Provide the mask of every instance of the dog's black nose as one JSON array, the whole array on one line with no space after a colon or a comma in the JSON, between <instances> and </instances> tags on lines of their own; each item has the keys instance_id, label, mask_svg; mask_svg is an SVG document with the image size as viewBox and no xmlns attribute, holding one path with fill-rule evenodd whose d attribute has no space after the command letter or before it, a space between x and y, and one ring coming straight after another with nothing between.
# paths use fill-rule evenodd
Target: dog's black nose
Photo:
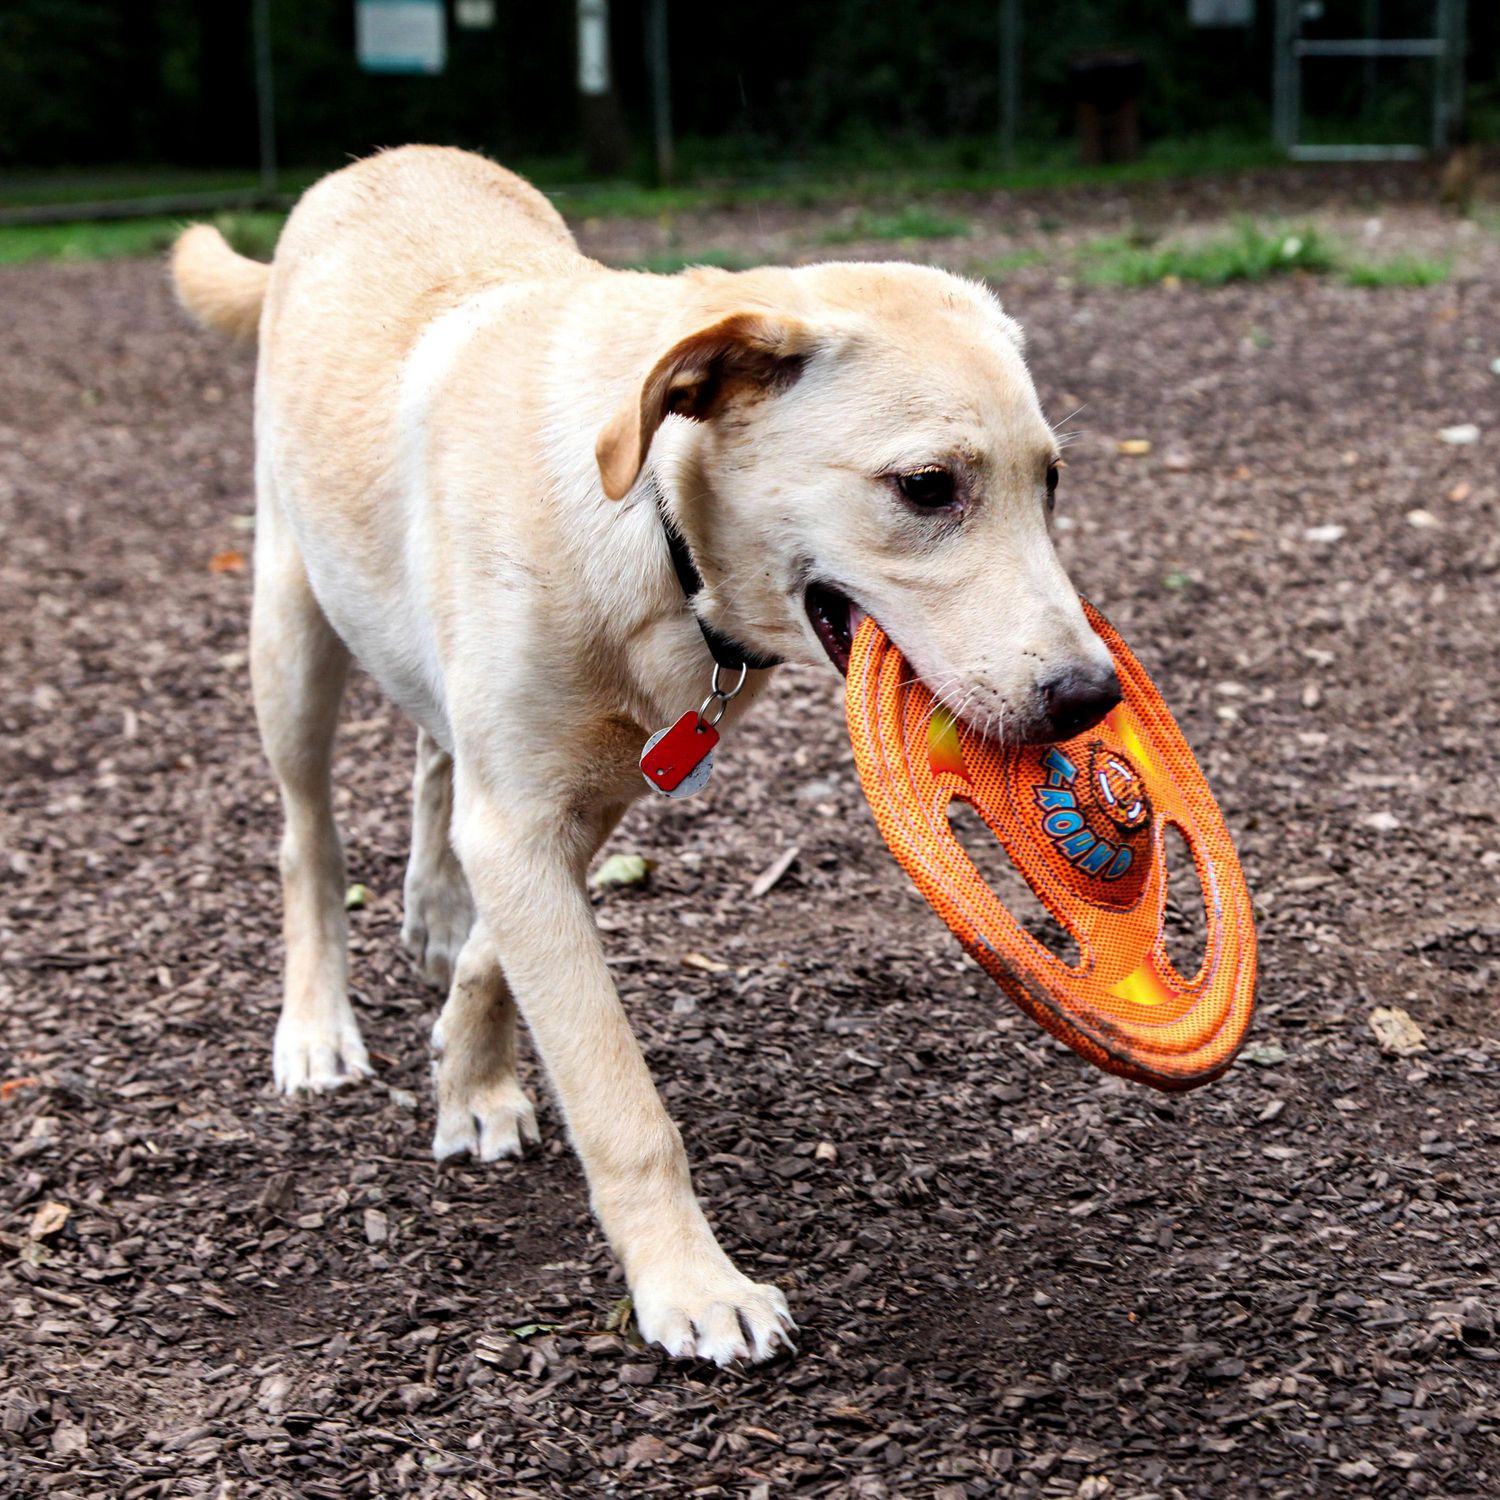
<instances>
[{"instance_id":1,"label":"dog's black nose","mask_svg":"<svg viewBox=\"0 0 1500 1500\"><path fill-rule=\"evenodd\" d=\"M1113 666L1106 668L1068 668L1041 683L1039 687L1045 732L1047 740L1066 740L1098 724L1121 700L1121 687Z\"/></svg>"}]
</instances>

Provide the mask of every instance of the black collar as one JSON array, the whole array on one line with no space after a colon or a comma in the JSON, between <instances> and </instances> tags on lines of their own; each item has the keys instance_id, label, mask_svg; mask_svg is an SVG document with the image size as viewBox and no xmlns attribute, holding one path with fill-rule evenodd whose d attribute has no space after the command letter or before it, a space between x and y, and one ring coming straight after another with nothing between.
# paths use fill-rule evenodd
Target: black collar
<instances>
[{"instance_id":1,"label":"black collar","mask_svg":"<svg viewBox=\"0 0 1500 1500\"><path fill-rule=\"evenodd\" d=\"M691 602L702 589L704 581L681 534L668 514L660 485L653 480L650 486L665 535L673 567L689 608L701 632L708 650L719 667L736 674L744 667L750 670L764 670L782 664L781 658L761 654L735 641L703 620Z\"/></svg>"}]
</instances>

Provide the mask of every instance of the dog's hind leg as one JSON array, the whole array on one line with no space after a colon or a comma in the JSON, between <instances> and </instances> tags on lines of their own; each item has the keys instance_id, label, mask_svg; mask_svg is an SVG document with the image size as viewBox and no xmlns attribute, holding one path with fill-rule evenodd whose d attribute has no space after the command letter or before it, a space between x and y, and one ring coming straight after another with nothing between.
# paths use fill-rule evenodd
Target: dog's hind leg
<instances>
[{"instance_id":1,"label":"dog's hind leg","mask_svg":"<svg viewBox=\"0 0 1500 1500\"><path fill-rule=\"evenodd\" d=\"M280 854L285 950L285 989L274 1045L274 1078L285 1093L328 1089L369 1074L367 1055L347 995L347 927L343 854L333 816L330 766L333 740L350 654L328 622L312 592L298 547L263 481L257 515L251 642L252 683L263 746L280 788L285 822Z\"/></svg>"},{"instance_id":2,"label":"dog's hind leg","mask_svg":"<svg viewBox=\"0 0 1500 1500\"><path fill-rule=\"evenodd\" d=\"M413 807L411 849L404 882L403 942L422 975L433 985L447 989L473 922L473 908L465 876L450 843L453 790L453 758L419 728L413 782Z\"/></svg>"},{"instance_id":3,"label":"dog's hind leg","mask_svg":"<svg viewBox=\"0 0 1500 1500\"><path fill-rule=\"evenodd\" d=\"M534 1107L516 1079L517 1012L494 945L482 928L473 928L458 958L449 997L433 1029L434 1077L438 1116L432 1151L438 1161L465 1152L485 1162L520 1155L525 1143L539 1140Z\"/></svg>"}]
</instances>

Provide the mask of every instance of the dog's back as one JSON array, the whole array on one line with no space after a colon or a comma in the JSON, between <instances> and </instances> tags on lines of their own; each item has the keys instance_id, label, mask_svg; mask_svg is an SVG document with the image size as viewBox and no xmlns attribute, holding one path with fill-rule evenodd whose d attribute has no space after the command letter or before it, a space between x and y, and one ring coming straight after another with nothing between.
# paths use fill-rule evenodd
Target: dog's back
<instances>
[{"instance_id":1,"label":"dog's back","mask_svg":"<svg viewBox=\"0 0 1500 1500\"><path fill-rule=\"evenodd\" d=\"M234 254L214 227L196 224L181 236L173 252L172 275L180 300L198 322L241 337L268 335L288 316L304 331L324 325L334 347L342 347L366 325L384 339L420 325L445 305L480 287L505 281L565 275L585 265L565 222L541 193L507 170L470 153L443 147L410 146L377 154L321 179L303 196L286 223L271 268Z\"/></svg>"},{"instance_id":2,"label":"dog's back","mask_svg":"<svg viewBox=\"0 0 1500 1500\"><path fill-rule=\"evenodd\" d=\"M572 278L598 269L578 252L568 228L544 196L505 169L464 151L418 146L383 152L324 178L307 192L290 215L270 266L236 255L212 226L196 226L181 237L173 254L173 278L183 305L202 323L259 341L256 399L258 573L263 540L286 523L324 614L396 700L425 723L441 719L438 664L423 606L422 551L397 544L410 528L426 537L433 523L417 500L428 446L426 407L451 370L474 310L529 284ZM393 601L387 609L368 609L371 597Z\"/></svg>"}]
</instances>

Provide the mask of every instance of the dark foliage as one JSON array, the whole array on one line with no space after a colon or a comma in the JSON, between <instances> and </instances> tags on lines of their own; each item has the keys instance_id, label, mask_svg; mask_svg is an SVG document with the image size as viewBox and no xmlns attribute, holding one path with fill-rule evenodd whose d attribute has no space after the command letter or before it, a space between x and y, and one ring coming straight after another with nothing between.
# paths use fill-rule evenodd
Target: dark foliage
<instances>
[{"instance_id":1,"label":"dark foliage","mask_svg":"<svg viewBox=\"0 0 1500 1500\"><path fill-rule=\"evenodd\" d=\"M681 135L728 144L730 161L752 162L828 146L970 136L978 153L996 125L998 41L995 0L953 0L940 7L903 0L827 0L818 5L672 7L671 32L674 108ZM8 0L0 14L0 163L16 167L98 162L249 163L255 146L249 0ZM571 5L499 5L492 30L450 28L448 69L438 78L370 77L355 65L351 0L272 0L282 159L317 165L376 146L416 139L448 141L515 157L568 157L578 138ZM1054 141L1073 132L1068 66L1077 55L1105 47L1135 49L1146 64L1141 123L1147 137L1230 128L1264 130L1270 82L1271 5L1261 4L1254 28L1194 29L1184 0L1034 0L1024 6L1023 131L1035 141ZM639 143L647 131L642 6L615 4L614 54L620 92ZM1475 5L1470 16L1470 73L1480 118L1500 97L1500 13ZM1384 118L1402 118L1418 108L1425 85L1420 73L1387 66L1375 107ZM1345 112L1359 105L1359 75L1345 66L1310 82L1311 100ZM1387 34L1425 25L1387 6Z\"/></svg>"}]
</instances>

